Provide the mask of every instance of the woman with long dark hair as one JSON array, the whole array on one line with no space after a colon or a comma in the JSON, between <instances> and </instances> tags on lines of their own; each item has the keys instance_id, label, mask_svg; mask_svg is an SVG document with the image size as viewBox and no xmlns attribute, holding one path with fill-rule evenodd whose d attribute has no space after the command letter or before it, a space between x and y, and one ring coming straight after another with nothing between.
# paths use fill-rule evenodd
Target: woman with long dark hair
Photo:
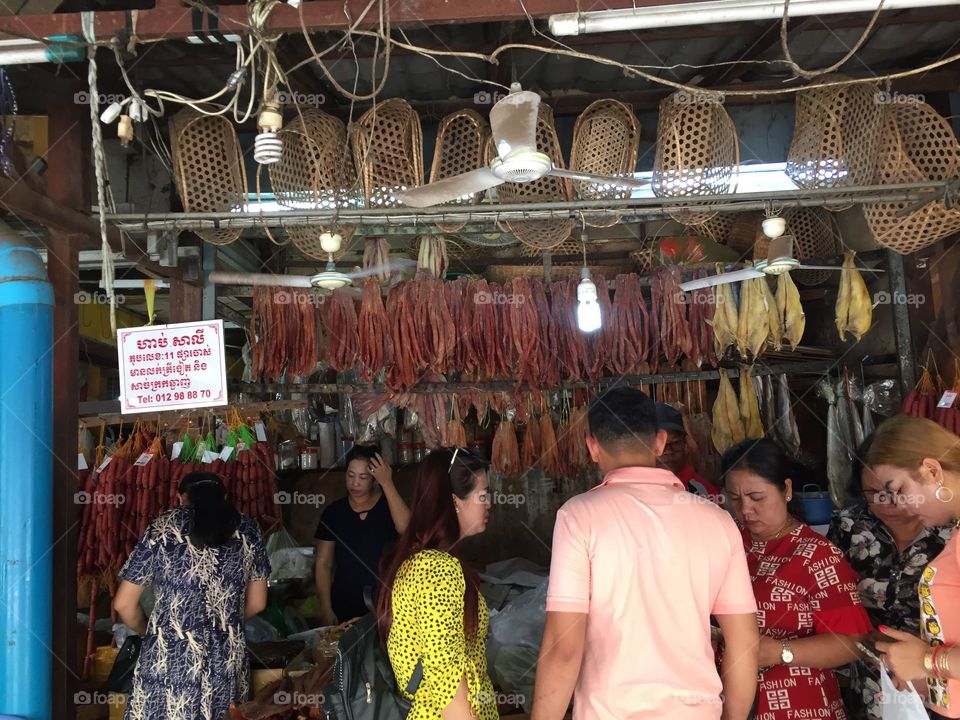
<instances>
[{"instance_id":1,"label":"woman with long dark hair","mask_svg":"<svg viewBox=\"0 0 960 720\"><path fill-rule=\"evenodd\" d=\"M486 720L498 720L492 684L486 672L485 641L488 630L488 607L478 591L477 575L459 557L460 540L485 531L490 509L485 463L461 449L433 451L421 465L412 503L412 515L392 557L387 559L382 577L386 588L379 595L377 606L379 626L400 688L407 688L419 662L422 668L422 679L412 699L413 705L407 720L457 720L474 717Z\"/></svg>"},{"instance_id":2,"label":"woman with long dark hair","mask_svg":"<svg viewBox=\"0 0 960 720\"><path fill-rule=\"evenodd\" d=\"M260 612L266 605L269 564L259 529L252 519L241 514L226 500L226 490L217 475L205 471L188 474L179 485L181 506L154 519L120 572L121 582L113 604L122 621L143 638L125 720L219 720L225 717L231 703L245 700L247 692L247 663L244 632L244 621ZM156 602L148 620L138 602L147 584L153 586Z\"/></svg>"}]
</instances>

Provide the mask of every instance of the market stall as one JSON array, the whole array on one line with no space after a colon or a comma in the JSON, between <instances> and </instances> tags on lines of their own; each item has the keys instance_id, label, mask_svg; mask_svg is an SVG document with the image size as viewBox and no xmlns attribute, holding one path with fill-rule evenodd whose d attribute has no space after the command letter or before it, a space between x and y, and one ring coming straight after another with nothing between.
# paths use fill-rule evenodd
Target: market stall
<instances>
[{"instance_id":1,"label":"market stall","mask_svg":"<svg viewBox=\"0 0 960 720\"><path fill-rule=\"evenodd\" d=\"M321 715L342 637L352 622L323 625L315 574L319 516L345 494L348 452L355 446L373 446L391 467L398 494L409 500L423 460L441 448L461 447L488 461L492 507L488 532L467 542L465 553L480 573L492 633L486 649L501 716L529 714L556 510L600 479L586 449L587 408L604 390L637 387L681 417L683 456L695 475L723 492L720 458L742 439L773 439L801 464L794 482L806 522L823 533L833 512L847 503L857 447L886 418L898 413L930 418L957 434L960 260L955 48L960 18L938 10L848 12L820 28L806 18L747 17L734 23L663 2L693 25L594 35L594 10L575 20L578 35L556 42L547 35L582 13L578 3L329 3L253 1L191 12L167 0L126 15L15 17L21 26L1 28L44 41L30 65L0 73L2 256L22 257L38 283L42 322L17 320L12 354L33 324L44 332L51 307L52 424L42 412L29 447L54 456L52 476L30 464L31 491L5 504L35 516L51 490L53 527L0 523L0 549L28 570L23 608L42 593L55 601L53 625L17 647L25 671L53 681L29 688L14 666L0 666L0 716L97 718L122 714L127 690L109 677L129 633L113 608L119 572L152 522L180 505L179 481L195 470L215 473L227 491L227 501L257 525L272 566L265 609L246 623L250 702L230 708L235 719L291 720ZM46 397L49 388L24 391L23 358L0 365L1 393ZM77 84L42 70L43 62L77 65ZM18 626L14 609L0 611L0 634L9 642Z\"/></svg>"}]
</instances>

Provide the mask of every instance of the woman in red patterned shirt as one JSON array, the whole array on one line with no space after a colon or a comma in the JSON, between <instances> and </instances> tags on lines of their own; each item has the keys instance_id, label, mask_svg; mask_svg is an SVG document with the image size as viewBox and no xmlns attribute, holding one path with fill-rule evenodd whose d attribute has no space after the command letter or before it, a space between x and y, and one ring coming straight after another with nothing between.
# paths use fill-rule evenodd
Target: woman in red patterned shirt
<instances>
[{"instance_id":1,"label":"woman in red patterned shirt","mask_svg":"<svg viewBox=\"0 0 960 720\"><path fill-rule=\"evenodd\" d=\"M759 685L755 720L798 720L829 719L844 720L848 717L833 670L857 659L856 642L873 628L857 594L857 576L836 546L794 517L787 507L793 496L792 463L778 445L768 440L748 440L728 450L722 461L727 500L738 521L745 530L745 547L758 609L758 621L761 633Z\"/></svg>"}]
</instances>

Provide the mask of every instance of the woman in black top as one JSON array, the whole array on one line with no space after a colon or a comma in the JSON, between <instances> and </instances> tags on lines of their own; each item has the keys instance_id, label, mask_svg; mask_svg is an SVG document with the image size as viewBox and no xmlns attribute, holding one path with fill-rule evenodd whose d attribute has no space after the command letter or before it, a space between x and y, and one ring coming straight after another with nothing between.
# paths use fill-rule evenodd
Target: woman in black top
<instances>
[{"instance_id":1,"label":"woman in black top","mask_svg":"<svg viewBox=\"0 0 960 720\"><path fill-rule=\"evenodd\" d=\"M896 495L886 490L881 480L862 461L870 447L872 437L866 440L857 451L847 493L854 503L834 514L827 537L839 547L859 577L858 592L875 628L883 625L919 635L920 603L917 587L924 569L943 549L949 537L952 525L925 528L920 520L908 512ZM850 687L853 695L847 705L854 720L881 720L883 707L879 701L879 669L872 663L861 660L850 667Z\"/></svg>"},{"instance_id":2,"label":"woman in black top","mask_svg":"<svg viewBox=\"0 0 960 720\"><path fill-rule=\"evenodd\" d=\"M347 458L346 484L347 496L333 503L323 511L315 536L317 541L315 575L321 610L321 622L325 625L332 625L367 613L362 594L366 586L377 589L380 560L385 546L403 532L409 520L410 511L394 486L391 469L373 447L353 446ZM376 490L378 483L382 492Z\"/></svg>"}]
</instances>

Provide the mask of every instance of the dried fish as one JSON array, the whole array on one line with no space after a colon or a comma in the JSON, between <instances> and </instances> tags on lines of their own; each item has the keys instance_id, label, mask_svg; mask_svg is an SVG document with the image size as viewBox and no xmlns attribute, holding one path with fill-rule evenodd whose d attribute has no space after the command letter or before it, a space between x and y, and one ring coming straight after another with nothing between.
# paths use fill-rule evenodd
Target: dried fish
<instances>
[{"instance_id":1,"label":"dried fish","mask_svg":"<svg viewBox=\"0 0 960 720\"><path fill-rule=\"evenodd\" d=\"M778 378L778 411L776 425L778 438L787 450L797 456L800 446L800 440L792 405L791 396L786 374L780 374Z\"/></svg>"},{"instance_id":2,"label":"dried fish","mask_svg":"<svg viewBox=\"0 0 960 720\"><path fill-rule=\"evenodd\" d=\"M831 498L837 507L843 507L845 499L845 488L850 472L849 459L845 451L839 428L839 421L836 395L828 380L820 383L820 391L828 404L827 427L827 473Z\"/></svg>"}]
</instances>

